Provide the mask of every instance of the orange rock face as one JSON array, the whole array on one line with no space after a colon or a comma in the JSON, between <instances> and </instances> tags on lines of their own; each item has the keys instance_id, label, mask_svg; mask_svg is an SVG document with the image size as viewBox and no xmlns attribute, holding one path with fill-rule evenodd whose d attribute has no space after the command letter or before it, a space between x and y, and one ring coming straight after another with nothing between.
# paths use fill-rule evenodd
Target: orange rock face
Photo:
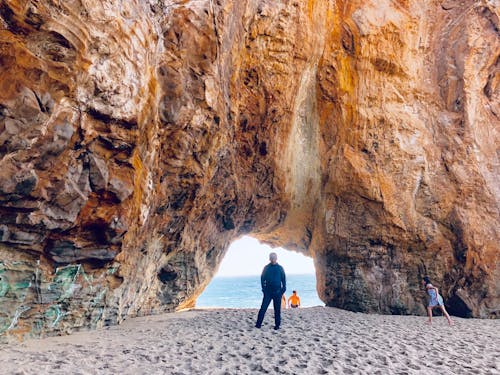
<instances>
[{"instance_id":1,"label":"orange rock face","mask_svg":"<svg viewBox=\"0 0 500 375\"><path fill-rule=\"evenodd\" d=\"M191 306L215 272L230 242L246 233L271 244L295 249L315 258L319 294L326 304L359 311L401 314L423 314L425 305L419 278L428 274L440 288L451 312L461 316L496 317L500 314L500 168L498 146L500 142L500 14L498 1L337 0L226 1L130 0L44 2L5 0L0 3L0 334L23 337L119 322L127 317Z\"/></svg>"}]
</instances>

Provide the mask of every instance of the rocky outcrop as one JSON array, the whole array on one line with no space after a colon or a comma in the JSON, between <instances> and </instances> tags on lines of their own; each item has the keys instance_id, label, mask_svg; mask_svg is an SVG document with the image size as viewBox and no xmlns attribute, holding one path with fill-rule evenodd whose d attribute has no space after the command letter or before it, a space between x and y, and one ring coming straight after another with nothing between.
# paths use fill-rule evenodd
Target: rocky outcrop
<instances>
[{"instance_id":1,"label":"rocky outcrop","mask_svg":"<svg viewBox=\"0 0 500 375\"><path fill-rule=\"evenodd\" d=\"M425 312L419 278L427 273L440 286L451 312L462 316L497 317L500 312L499 190L500 42L498 1L374 1L215 0L197 1L154 0L46 2L2 0L0 8L0 332L11 337L24 337L120 322L123 318L191 306L214 274L230 242L245 234L313 256L316 265L319 294L326 304L358 311L418 315Z\"/></svg>"}]
</instances>

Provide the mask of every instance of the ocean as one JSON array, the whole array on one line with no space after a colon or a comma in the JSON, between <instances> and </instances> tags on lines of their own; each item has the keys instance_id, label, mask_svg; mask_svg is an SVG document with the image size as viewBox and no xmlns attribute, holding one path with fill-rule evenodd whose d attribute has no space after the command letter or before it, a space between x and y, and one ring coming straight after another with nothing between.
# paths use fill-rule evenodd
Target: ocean
<instances>
[{"instance_id":1,"label":"ocean","mask_svg":"<svg viewBox=\"0 0 500 375\"><path fill-rule=\"evenodd\" d=\"M259 308L262 301L262 295L260 283L260 274L254 276L222 277L215 277L200 296L196 303L196 307L212 307L235 308ZM316 278L314 274L294 275L287 275L287 290L285 294L287 300L292 293L292 290L296 290L301 300L301 307L325 306L319 298L316 291ZM269 307L272 308L272 302Z\"/></svg>"}]
</instances>

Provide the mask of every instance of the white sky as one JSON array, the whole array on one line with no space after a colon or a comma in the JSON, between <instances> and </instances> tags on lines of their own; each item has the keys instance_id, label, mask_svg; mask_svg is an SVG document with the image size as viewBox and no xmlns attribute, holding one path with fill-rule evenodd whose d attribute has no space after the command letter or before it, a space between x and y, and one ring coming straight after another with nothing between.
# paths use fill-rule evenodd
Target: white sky
<instances>
[{"instance_id":1,"label":"white sky","mask_svg":"<svg viewBox=\"0 0 500 375\"><path fill-rule=\"evenodd\" d=\"M234 241L229 248L221 264L218 273L214 276L237 276L260 275L264 266L269 262L269 252L276 252L278 256L278 263L284 267L286 274L315 274L313 259L298 253L280 248L271 248L270 246L262 244L257 240L251 237L245 236L238 240Z\"/></svg>"}]
</instances>

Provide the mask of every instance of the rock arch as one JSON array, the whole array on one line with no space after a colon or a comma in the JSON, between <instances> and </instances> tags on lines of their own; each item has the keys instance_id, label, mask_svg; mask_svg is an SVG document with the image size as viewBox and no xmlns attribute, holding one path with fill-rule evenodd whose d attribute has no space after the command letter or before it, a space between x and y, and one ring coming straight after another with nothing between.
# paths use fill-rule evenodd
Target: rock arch
<instances>
[{"instance_id":1,"label":"rock arch","mask_svg":"<svg viewBox=\"0 0 500 375\"><path fill-rule=\"evenodd\" d=\"M157 1L42 3L7 0L0 3L0 333L25 336L118 322L127 317L189 306L212 276L230 241L246 233L272 244L299 249L315 258L320 296L329 305L360 311L402 314L424 313L418 277L428 273L435 280L457 314L479 317L499 316L499 269L498 102L498 11L489 3L442 5L440 1L277 1Z\"/></svg>"}]
</instances>

